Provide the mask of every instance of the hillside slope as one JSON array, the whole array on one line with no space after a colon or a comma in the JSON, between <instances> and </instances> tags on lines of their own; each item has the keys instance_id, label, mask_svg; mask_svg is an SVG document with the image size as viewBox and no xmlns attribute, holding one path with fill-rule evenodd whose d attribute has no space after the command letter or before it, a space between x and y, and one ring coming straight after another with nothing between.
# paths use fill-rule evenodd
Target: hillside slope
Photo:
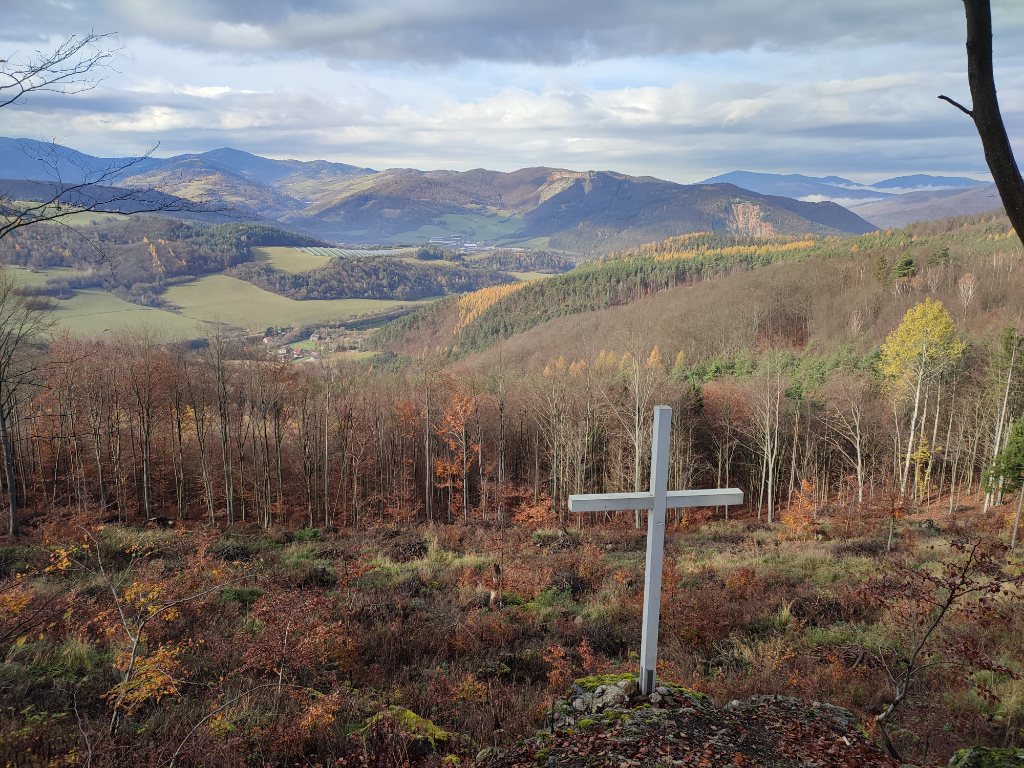
<instances>
[{"instance_id":1,"label":"hillside slope","mask_svg":"<svg viewBox=\"0 0 1024 768\"><path fill-rule=\"evenodd\" d=\"M454 358L480 354L483 367L495 364L499 339L503 359L527 368L561 356L594 359L601 349L623 344L622 337L634 328L672 357L682 350L688 360L704 360L770 344L802 349L813 342L826 351L836 351L853 337L869 347L880 343L906 310L907 302L924 290L952 305L958 304L957 281L965 272L981 273L983 260L998 252L1009 252L1015 243L1006 218L991 215L950 219L916 227L845 238L749 238L709 234L684 236L609 256L548 280L448 299L386 325L369 337L369 346L412 357L425 347L455 347ZM1005 287L998 276L978 282L978 300L993 310L979 316L978 334L1008 321ZM890 267L907 254L915 261L916 274L893 292L888 277L881 284L875 277L881 259Z\"/></svg>"},{"instance_id":2,"label":"hillside slope","mask_svg":"<svg viewBox=\"0 0 1024 768\"><path fill-rule=\"evenodd\" d=\"M266 183L235 171L224 164L201 157L189 157L125 178L126 183L136 185L152 185L167 193L192 198L198 198L245 208L266 217L275 219L290 211L300 210L306 206L302 201L278 191Z\"/></svg>"}]
</instances>

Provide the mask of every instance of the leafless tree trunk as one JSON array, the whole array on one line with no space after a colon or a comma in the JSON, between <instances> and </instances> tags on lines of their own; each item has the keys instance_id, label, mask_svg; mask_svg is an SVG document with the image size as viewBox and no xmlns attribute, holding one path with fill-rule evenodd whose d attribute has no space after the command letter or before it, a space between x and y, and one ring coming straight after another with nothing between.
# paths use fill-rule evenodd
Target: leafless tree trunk
<instances>
[{"instance_id":1,"label":"leafless tree trunk","mask_svg":"<svg viewBox=\"0 0 1024 768\"><path fill-rule=\"evenodd\" d=\"M968 80L974 108L968 109L946 96L939 96L958 108L973 119L984 149L986 160L1008 216L1019 237L1024 237L1024 180L1016 163L1000 112L994 79L992 48L992 20L989 0L964 0L967 25L967 38Z\"/></svg>"}]
</instances>

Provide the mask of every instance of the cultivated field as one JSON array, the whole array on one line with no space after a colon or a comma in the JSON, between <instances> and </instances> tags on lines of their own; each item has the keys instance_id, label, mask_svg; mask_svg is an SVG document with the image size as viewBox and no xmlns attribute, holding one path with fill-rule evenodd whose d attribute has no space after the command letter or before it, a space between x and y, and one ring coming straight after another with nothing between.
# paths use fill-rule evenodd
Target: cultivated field
<instances>
[{"instance_id":1,"label":"cultivated field","mask_svg":"<svg viewBox=\"0 0 1024 768\"><path fill-rule=\"evenodd\" d=\"M330 257L320 254L304 252L297 248L291 247L256 247L251 249L254 261L266 263L276 271L294 274L316 269L329 261Z\"/></svg>"},{"instance_id":2,"label":"cultivated field","mask_svg":"<svg viewBox=\"0 0 1024 768\"><path fill-rule=\"evenodd\" d=\"M293 274L309 271L324 265L332 258L368 258L384 256L401 258L410 256L415 252L410 249L371 250L309 247L258 247L252 249L254 261L266 263L276 271Z\"/></svg>"},{"instance_id":3,"label":"cultivated field","mask_svg":"<svg viewBox=\"0 0 1024 768\"><path fill-rule=\"evenodd\" d=\"M357 258L369 258L387 256L398 256L411 253L413 249L404 247L400 247L385 249L358 248L354 249L330 247L298 247L297 250L303 253L328 257Z\"/></svg>"}]
</instances>

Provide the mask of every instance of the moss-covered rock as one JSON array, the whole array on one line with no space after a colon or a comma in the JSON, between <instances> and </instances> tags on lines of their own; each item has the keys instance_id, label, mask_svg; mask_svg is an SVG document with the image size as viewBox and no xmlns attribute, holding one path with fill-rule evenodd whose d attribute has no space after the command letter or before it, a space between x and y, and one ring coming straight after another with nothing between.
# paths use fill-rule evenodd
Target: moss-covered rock
<instances>
[{"instance_id":1,"label":"moss-covered rock","mask_svg":"<svg viewBox=\"0 0 1024 768\"><path fill-rule=\"evenodd\" d=\"M673 683L659 680L656 685L659 687L665 687L669 689L673 695L679 696L683 696L700 701L705 702L710 700L707 694L687 688L683 686Z\"/></svg>"},{"instance_id":2,"label":"moss-covered rock","mask_svg":"<svg viewBox=\"0 0 1024 768\"><path fill-rule=\"evenodd\" d=\"M388 717L397 723L403 732L420 739L425 739L433 750L450 739L456 734L445 731L429 720L424 718L405 708L392 705L384 712L378 713L367 720L366 728L368 728L383 718Z\"/></svg>"},{"instance_id":3,"label":"moss-covered rock","mask_svg":"<svg viewBox=\"0 0 1024 768\"><path fill-rule=\"evenodd\" d=\"M636 680L637 676L632 673L594 675L573 680L573 686L583 691L592 693L602 686L611 686L623 681ZM709 701L707 694L692 690L678 684L665 681L658 679L655 687L665 687L675 696L685 696L696 701Z\"/></svg>"},{"instance_id":4,"label":"moss-covered rock","mask_svg":"<svg viewBox=\"0 0 1024 768\"><path fill-rule=\"evenodd\" d=\"M1002 748L972 747L972 748L956 751L949 762L949 768L1024 768L1024 749L1016 748Z\"/></svg>"},{"instance_id":5,"label":"moss-covered rock","mask_svg":"<svg viewBox=\"0 0 1024 768\"><path fill-rule=\"evenodd\" d=\"M614 685L619 682L631 679L636 679L636 675L631 673L617 674L595 675L574 680L574 685L587 692L593 693L598 687Z\"/></svg>"}]
</instances>

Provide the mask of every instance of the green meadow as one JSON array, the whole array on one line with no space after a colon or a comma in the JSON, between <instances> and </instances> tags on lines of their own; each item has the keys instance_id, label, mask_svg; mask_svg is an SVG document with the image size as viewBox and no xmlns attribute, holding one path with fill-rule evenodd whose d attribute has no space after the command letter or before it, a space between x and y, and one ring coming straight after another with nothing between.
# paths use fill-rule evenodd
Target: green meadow
<instances>
[{"instance_id":1,"label":"green meadow","mask_svg":"<svg viewBox=\"0 0 1024 768\"><path fill-rule=\"evenodd\" d=\"M56 331L65 330L75 335L85 337L96 337L105 332L113 332L144 325L157 330L170 338L191 338L203 335L195 320L160 309L144 307L124 301L102 290L77 290L72 298L57 301L52 317L56 324ZM68 276L74 274L74 270L62 268L34 271L18 268L11 268L16 280L25 287L43 287L47 279L63 275Z\"/></svg>"},{"instance_id":2,"label":"green meadow","mask_svg":"<svg viewBox=\"0 0 1024 768\"><path fill-rule=\"evenodd\" d=\"M164 300L178 307L182 315L207 322L218 322L242 328L261 329L270 326L283 326L298 323L304 324L350 317L400 306L417 305L423 302L362 299L314 300L298 301L265 291L245 281L224 275L215 274L169 288L163 295Z\"/></svg>"},{"instance_id":3,"label":"green meadow","mask_svg":"<svg viewBox=\"0 0 1024 768\"><path fill-rule=\"evenodd\" d=\"M208 275L188 283L172 286L162 296L175 310L144 307L124 301L109 293L99 290L77 290L72 298L57 301L53 316L57 331L66 330L81 337L96 337L103 333L145 325L170 338L196 338L206 335L214 323L240 328L259 330L271 326L283 326L340 320L361 314L377 312L395 307L423 303L390 300L350 299L297 301L264 291L249 283L226 275ZM33 271L13 267L13 274L19 283L27 287L42 287L49 278L72 275L74 270L62 268Z\"/></svg>"},{"instance_id":4,"label":"green meadow","mask_svg":"<svg viewBox=\"0 0 1024 768\"><path fill-rule=\"evenodd\" d=\"M390 238L394 242L416 242L452 234L461 234L467 239L490 241L505 239L521 229L525 223L522 217L494 208L488 208L486 213L472 214L446 214L440 217L447 226L425 225L415 230L399 233ZM472 230L472 235L466 234Z\"/></svg>"},{"instance_id":5,"label":"green meadow","mask_svg":"<svg viewBox=\"0 0 1024 768\"><path fill-rule=\"evenodd\" d=\"M502 247L511 248L528 248L534 250L548 250L550 237L537 237L528 240L508 242L504 243Z\"/></svg>"},{"instance_id":6,"label":"green meadow","mask_svg":"<svg viewBox=\"0 0 1024 768\"><path fill-rule=\"evenodd\" d=\"M295 274L315 269L327 263L331 257L303 252L293 247L255 247L251 249L254 261L266 263L276 271Z\"/></svg>"},{"instance_id":7,"label":"green meadow","mask_svg":"<svg viewBox=\"0 0 1024 768\"><path fill-rule=\"evenodd\" d=\"M193 338L204 335L202 324L194 320L162 309L144 307L124 301L102 290L78 290L71 299L58 301L54 316L58 325L77 336L94 337L106 332L114 332L144 325L156 330L169 339Z\"/></svg>"}]
</instances>

